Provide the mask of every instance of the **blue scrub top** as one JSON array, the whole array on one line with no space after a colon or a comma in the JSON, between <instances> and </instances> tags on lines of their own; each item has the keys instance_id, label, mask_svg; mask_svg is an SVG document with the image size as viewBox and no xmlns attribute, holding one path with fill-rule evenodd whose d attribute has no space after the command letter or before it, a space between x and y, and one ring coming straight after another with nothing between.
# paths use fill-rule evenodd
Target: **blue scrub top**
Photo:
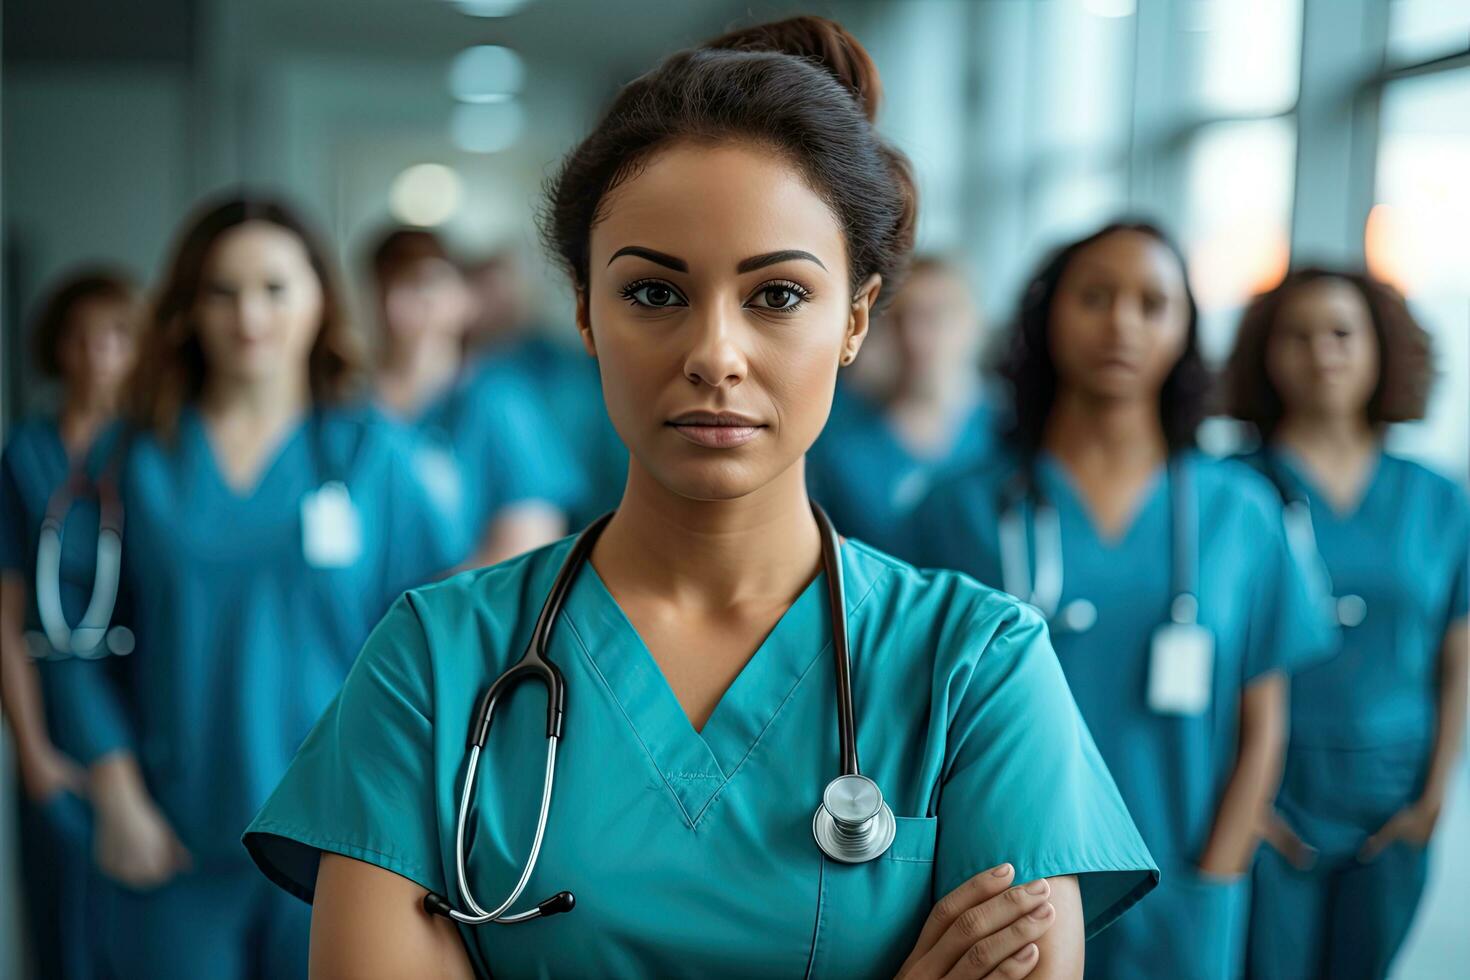
<instances>
[{"instance_id":1,"label":"blue scrub top","mask_svg":"<svg viewBox=\"0 0 1470 980\"><path fill-rule=\"evenodd\" d=\"M556 429L570 446L585 493L571 511L572 525L579 528L619 505L626 484L629 454L607 415L598 365L582 348L561 344L539 331L486 353L486 360L536 385Z\"/></svg>"},{"instance_id":2,"label":"blue scrub top","mask_svg":"<svg viewBox=\"0 0 1470 980\"><path fill-rule=\"evenodd\" d=\"M67 659L42 665L59 701L54 727L61 745L85 765L119 748L134 752L154 797L201 869L240 866L238 835L284 771L302 739L340 686L372 624L404 589L422 583L447 566L452 556L441 523L411 469L405 433L367 408L319 410L289 433L252 488L239 492L225 482L199 415L185 409L173 440L140 434L129 443L119 482L125 516L119 621L131 626L136 636L135 653L96 660ZM308 498L330 480L347 485L361 547L336 556L323 568L306 558ZM93 466L100 465L117 446L117 431L98 443Z\"/></svg>"},{"instance_id":3,"label":"blue scrub top","mask_svg":"<svg viewBox=\"0 0 1470 980\"><path fill-rule=\"evenodd\" d=\"M589 491L569 445L532 379L491 358L468 363L456 383L410 423L417 436L414 452L415 470L458 537L456 563L474 552L500 509L520 502L543 501L570 513L581 506Z\"/></svg>"},{"instance_id":4,"label":"blue scrub top","mask_svg":"<svg viewBox=\"0 0 1470 980\"><path fill-rule=\"evenodd\" d=\"M1294 677L1292 692L1292 746L1301 748L1361 750L1415 744L1427 752L1434 737L1441 649L1449 626L1465 618L1470 601L1470 508L1464 488L1419 464L1380 451L1358 504L1340 513L1313 482L1303 464L1286 449L1271 451L1288 495L1307 500L1319 554L1303 558L1322 562L1337 596L1354 594L1365 600L1367 612L1362 624L1340 629L1341 654ZM1246 460L1264 470L1265 458L1257 452Z\"/></svg>"},{"instance_id":5,"label":"blue scrub top","mask_svg":"<svg viewBox=\"0 0 1470 980\"><path fill-rule=\"evenodd\" d=\"M912 561L916 553L907 531L907 518L926 493L937 474L952 468L962 469L987 456L994 446L996 413L990 403L979 400L958 425L951 446L935 459L914 456L892 427L881 406L844 384L837 389L828 423L805 459L809 492L826 510L840 532Z\"/></svg>"},{"instance_id":6,"label":"blue scrub top","mask_svg":"<svg viewBox=\"0 0 1470 980\"><path fill-rule=\"evenodd\" d=\"M1053 634L1053 644L1079 706L1142 834L1168 879L1172 870L1191 876L1214 822L1217 806L1236 759L1239 709L1243 688L1272 671L1294 672L1333 653L1332 635L1286 543L1279 498L1264 478L1239 462L1217 460L1191 450L1179 458L1197 499L1199 622L1213 632L1215 645L1210 705L1199 715L1158 714L1146 704L1151 644L1154 630L1168 620L1171 602L1172 526L1168 469L1161 466L1129 526L1117 540L1101 538L1067 472L1050 453L1041 452L1036 465L1037 488L1059 513L1064 567L1062 605L1082 597L1094 603L1098 617L1090 632ZM923 564L961 569L990 584L1003 582L998 526L1020 466L1014 454L1003 454L940 483L916 512L914 532Z\"/></svg>"},{"instance_id":7,"label":"blue scrub top","mask_svg":"<svg viewBox=\"0 0 1470 980\"><path fill-rule=\"evenodd\" d=\"M578 900L570 913L507 928L495 926L461 930L478 970L509 976L890 975L906 956L934 902L973 874L1009 860L1018 880L1078 873L1088 931L1099 930L1153 887L1157 874L1066 687L1039 617L1019 603L955 573L924 573L849 539L842 547L860 759L898 816L896 840L886 855L865 865L826 861L812 839L812 815L839 762L828 595L823 574L801 594L739 674L701 731L694 730L656 663L591 565L581 569L551 638L550 654L567 678L565 729L543 851L521 906L567 888ZM244 837L246 846L268 877L309 902L322 850L387 868L431 890L455 897L454 824L469 724L478 695L521 654L569 543L564 541L511 561L407 594L376 629L343 688ZM531 843L545 757L545 699L537 685L522 685L501 702L482 762L468 867L480 901L497 903L510 891Z\"/></svg>"}]
</instances>

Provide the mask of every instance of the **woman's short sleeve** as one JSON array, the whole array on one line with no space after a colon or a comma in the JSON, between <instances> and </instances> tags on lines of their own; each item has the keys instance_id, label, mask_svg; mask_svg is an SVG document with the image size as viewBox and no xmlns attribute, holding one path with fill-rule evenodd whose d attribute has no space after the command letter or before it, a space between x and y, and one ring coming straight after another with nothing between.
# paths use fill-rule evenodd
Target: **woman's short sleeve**
<instances>
[{"instance_id":1,"label":"woman's short sleeve","mask_svg":"<svg viewBox=\"0 0 1470 980\"><path fill-rule=\"evenodd\" d=\"M444 889L434 791L429 655L425 637L411 593L400 598L374 630L337 696L307 738L274 792L244 834L243 843L256 863L274 883L307 902L312 901L320 852L338 853L387 869L441 894Z\"/></svg>"},{"instance_id":2,"label":"woman's short sleeve","mask_svg":"<svg viewBox=\"0 0 1470 980\"><path fill-rule=\"evenodd\" d=\"M997 629L993 614L976 624L970 635L990 638L976 659L951 721L950 753L940 791L935 895L944 895L978 872L1009 861L1019 882L1045 877L1078 875L1088 936L1101 930L1158 884L1158 872L1078 711L1039 615L1014 603Z\"/></svg>"}]
</instances>

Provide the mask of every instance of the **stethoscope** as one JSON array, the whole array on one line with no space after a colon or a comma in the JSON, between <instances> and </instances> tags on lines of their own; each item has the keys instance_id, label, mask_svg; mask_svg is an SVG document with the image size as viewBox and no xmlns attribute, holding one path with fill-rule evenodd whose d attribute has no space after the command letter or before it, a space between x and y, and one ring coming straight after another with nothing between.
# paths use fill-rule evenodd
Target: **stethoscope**
<instances>
[{"instance_id":1,"label":"stethoscope","mask_svg":"<svg viewBox=\"0 0 1470 980\"><path fill-rule=\"evenodd\" d=\"M561 891L532 908L513 914L505 913L518 900L533 873L543 843L554 781L557 748L562 735L566 690L563 676L549 655L550 636L574 581L613 514L603 515L580 534L562 564L543 605L523 657L498 677L481 696L474 712L467 745L468 759L456 817L455 852L457 889L466 912L453 907L446 897L430 892L423 901L426 911L464 925L513 924L570 911L576 903L571 891ZM467 867L466 829L472 804L479 760L488 738L493 713L500 698L521 681L538 681L547 688L546 765L537 823L528 858L510 895L488 912L472 894ZM823 566L827 579L836 674L841 774L828 783L812 821L812 834L824 856L843 863L864 863L884 854L895 837L896 821L877 784L861 774L858 762L843 578L837 533L821 507L811 504L821 535Z\"/></svg>"},{"instance_id":2,"label":"stethoscope","mask_svg":"<svg viewBox=\"0 0 1470 980\"><path fill-rule=\"evenodd\" d=\"M1098 619L1097 605L1085 598L1076 598L1061 606L1065 567L1060 518L1056 507L1044 495L1036 477L1034 461L1024 466L1006 488L998 529L1003 589L1035 607L1045 616L1052 634L1083 634L1092 629ZM1171 456L1168 466L1172 550L1170 619L1178 625L1194 624L1198 621L1197 574L1199 528L1187 467Z\"/></svg>"},{"instance_id":3,"label":"stethoscope","mask_svg":"<svg viewBox=\"0 0 1470 980\"><path fill-rule=\"evenodd\" d=\"M1275 486L1283 502L1283 518L1288 544L1304 574L1310 576L1315 595L1321 596L1325 615L1329 620L1344 628L1360 626L1366 618L1368 608L1364 597L1351 593L1337 596L1328 568L1318 545L1308 497L1289 480L1274 452L1264 447L1261 452L1265 474Z\"/></svg>"},{"instance_id":4,"label":"stethoscope","mask_svg":"<svg viewBox=\"0 0 1470 980\"><path fill-rule=\"evenodd\" d=\"M88 659L97 658L108 654L127 655L135 648L134 634L125 626L110 626L116 603L120 578L124 516L117 484L117 473L129 441L125 433L94 486L88 477L84 461L73 465L68 476L51 495L39 533L35 575L36 602L44 636L27 636L32 655L37 659L71 656ZM74 626L69 623L62 605L61 592L63 528L73 504L94 488L99 504L99 525L92 592L80 621Z\"/></svg>"}]
</instances>

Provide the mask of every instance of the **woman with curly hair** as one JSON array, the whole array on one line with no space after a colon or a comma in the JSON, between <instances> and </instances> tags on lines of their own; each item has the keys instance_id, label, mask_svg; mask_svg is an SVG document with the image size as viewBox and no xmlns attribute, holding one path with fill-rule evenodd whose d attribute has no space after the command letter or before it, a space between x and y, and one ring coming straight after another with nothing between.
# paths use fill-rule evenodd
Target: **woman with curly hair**
<instances>
[{"instance_id":1,"label":"woman with curly hair","mask_svg":"<svg viewBox=\"0 0 1470 980\"><path fill-rule=\"evenodd\" d=\"M1327 636L1285 542L1278 501L1266 481L1239 462L1214 460L1195 450L1195 434L1209 397L1209 380L1196 346L1197 318L1184 261L1162 232L1148 224L1117 222L1050 255L1026 288L1003 373L1013 389L1017 414L1006 452L940 484L919 508L914 534L922 565L957 568L1030 601L1048 617L1058 658L1095 740L1161 869L1161 886L1131 915L1087 945L1088 976L1231 978L1244 959L1248 872L1256 846L1256 818L1274 793L1285 735L1286 673L1328 648Z\"/></svg>"},{"instance_id":2,"label":"woman with curly hair","mask_svg":"<svg viewBox=\"0 0 1470 980\"><path fill-rule=\"evenodd\" d=\"M1470 507L1462 486L1383 448L1389 425L1423 418L1434 368L1429 339L1395 289L1360 273L1311 267L1294 273L1247 308L1225 378L1229 412L1255 426L1263 444L1248 459L1270 477L1286 502L1293 543L1320 580L1328 614L1339 628L1341 649L1336 657L1297 676L1292 687L1290 739L1271 841L1257 865L1250 956L1252 973L1264 977L1383 977L1405 938L1424 888L1429 845L1459 753L1465 725L1470 565Z\"/></svg>"}]
</instances>

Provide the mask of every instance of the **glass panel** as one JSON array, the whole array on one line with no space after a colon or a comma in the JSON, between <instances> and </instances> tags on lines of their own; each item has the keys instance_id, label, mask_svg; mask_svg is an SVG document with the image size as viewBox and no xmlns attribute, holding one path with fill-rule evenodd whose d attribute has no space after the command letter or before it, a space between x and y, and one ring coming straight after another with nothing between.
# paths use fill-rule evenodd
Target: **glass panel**
<instances>
[{"instance_id":1,"label":"glass panel","mask_svg":"<svg viewBox=\"0 0 1470 980\"><path fill-rule=\"evenodd\" d=\"M1470 50L1470 4L1463 0L1392 0L1390 8L1388 55L1390 62L1397 65L1416 63L1458 51Z\"/></svg>"},{"instance_id":2,"label":"glass panel","mask_svg":"<svg viewBox=\"0 0 1470 980\"><path fill-rule=\"evenodd\" d=\"M1439 376L1426 421L1395 428L1393 445L1463 474L1470 462L1470 305L1470 181L1470 125L1470 68L1393 82L1384 93L1374 208L1365 231L1365 248L1370 270L1403 290L1422 323L1435 339Z\"/></svg>"},{"instance_id":3,"label":"glass panel","mask_svg":"<svg viewBox=\"0 0 1470 980\"><path fill-rule=\"evenodd\" d=\"M1183 60L1188 102L1193 110L1204 116L1285 112L1295 104L1299 87L1302 8L1299 0L1187 0L1176 9L1181 42L1178 53Z\"/></svg>"},{"instance_id":4,"label":"glass panel","mask_svg":"<svg viewBox=\"0 0 1470 980\"><path fill-rule=\"evenodd\" d=\"M1191 266L1191 282L1201 309L1201 342L1206 357L1215 363L1227 356L1240 310L1253 294L1272 286L1282 278L1288 265L1296 130L1290 118L1214 124L1201 130L1190 147L1186 169L1185 213L1180 235Z\"/></svg>"}]
</instances>

